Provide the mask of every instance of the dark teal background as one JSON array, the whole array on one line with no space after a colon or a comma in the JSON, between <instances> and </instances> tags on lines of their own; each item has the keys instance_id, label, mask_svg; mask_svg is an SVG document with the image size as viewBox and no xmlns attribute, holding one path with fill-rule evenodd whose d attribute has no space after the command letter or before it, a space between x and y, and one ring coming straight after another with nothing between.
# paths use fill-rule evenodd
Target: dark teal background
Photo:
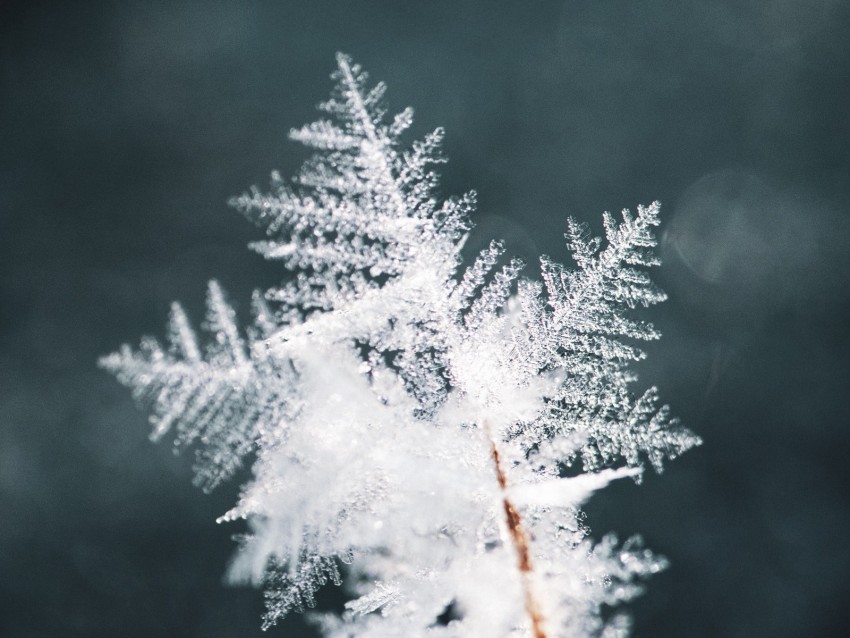
<instances>
[{"instance_id":1,"label":"dark teal background","mask_svg":"<svg viewBox=\"0 0 850 638\"><path fill-rule=\"evenodd\" d=\"M346 51L388 85L392 107L415 106L419 134L439 125L447 128L444 191L479 190L481 203L470 248L497 236L532 263L541 252L567 261L561 235L570 214L601 230L600 213L661 199L665 264L656 275L672 298L650 314L665 334L640 369L642 384L659 384L663 396L706 443L638 486L624 482L600 493L587 509L594 532L640 533L673 564L633 606L637 637L844 636L850 619L850 500L850 373L850 114L850 4L836 0L528 2L21 2L0 9L0 635L15 638L46 636L259 636L261 593L220 584L237 528L213 524L236 497L238 483L208 497L191 487L191 459L147 442L147 423L124 390L95 366L97 357L145 333L162 334L170 300L179 299L200 320L206 279L219 278L245 318L251 289L279 281L283 272L243 248L258 232L224 204L252 183L263 185L273 167L291 175L306 155L285 137L289 128L311 120L313 105L327 95L335 51ZM308 636L300 618L292 617L268 635ZM331 591L322 604L339 604Z\"/></svg>"}]
</instances>

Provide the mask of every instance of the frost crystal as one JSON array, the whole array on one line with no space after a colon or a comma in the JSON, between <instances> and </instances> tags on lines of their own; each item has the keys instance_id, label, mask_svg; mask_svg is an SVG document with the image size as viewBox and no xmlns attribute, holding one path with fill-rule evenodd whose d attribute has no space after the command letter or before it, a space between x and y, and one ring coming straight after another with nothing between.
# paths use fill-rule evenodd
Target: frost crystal
<instances>
[{"instance_id":1,"label":"frost crystal","mask_svg":"<svg viewBox=\"0 0 850 638\"><path fill-rule=\"evenodd\" d=\"M543 284L520 278L521 263L513 260L498 268L504 249L495 242L464 269L460 255L475 202L474 193L441 200L433 167L440 161L441 128L406 148L400 138L413 121L410 108L388 119L382 82L370 88L365 73L345 55L338 55L334 92L319 107L325 118L291 132L289 136L317 151L291 182L274 173L269 193L252 189L231 203L267 233L250 247L269 259L281 260L294 275L279 287L253 295L254 322L243 337L219 284L210 282L205 327L212 337L203 349L181 306L173 304L167 347L147 337L135 351L126 346L101 362L151 410L154 440L174 429L177 447L197 444L197 483L209 490L251 458L254 476L225 520L247 518L250 529L232 566L230 578L266 586L267 626L291 610L312 606L318 586L344 579L353 596L342 616L313 615L327 636L393 637L618 636L628 632L628 617L602 611L637 595L642 579L666 564L633 539L620 546L610 535L595 544L588 536L580 506L592 492L621 477L639 478L645 461L660 472L663 462L700 443L659 405L655 388L635 398L629 363L644 356L635 343L660 336L653 326L632 317L630 310L664 300L644 270L655 265L653 228L658 224L658 204L604 218L606 240L588 239L584 227L569 221L567 237L577 267L571 271L545 257L541 261Z\"/></svg>"}]
</instances>

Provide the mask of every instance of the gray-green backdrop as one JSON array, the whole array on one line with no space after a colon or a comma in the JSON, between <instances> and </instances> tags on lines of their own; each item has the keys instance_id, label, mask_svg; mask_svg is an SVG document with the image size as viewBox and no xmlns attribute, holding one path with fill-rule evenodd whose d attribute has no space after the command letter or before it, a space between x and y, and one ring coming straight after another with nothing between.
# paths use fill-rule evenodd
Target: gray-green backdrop
<instances>
[{"instance_id":1,"label":"gray-green backdrop","mask_svg":"<svg viewBox=\"0 0 850 638\"><path fill-rule=\"evenodd\" d=\"M481 205L470 248L498 235L531 263L541 252L566 259L561 235L568 214L589 222L598 232L600 212L662 200L665 264L657 275L672 298L652 315L665 334L640 370L706 443L639 487L625 482L600 494L587 509L595 532L640 533L673 564L634 606L637 636L836 636L850 620L850 552L848 548L850 297L850 3L837 0L522 1L310 2L6 2L0 12L0 634L4 636L258 636L262 594L220 584L237 528L212 523L234 499L236 484L208 497L190 487L190 460L147 442L147 423L126 392L96 366L96 357L145 333L161 334L171 299L181 299L199 320L207 278L219 278L245 317L251 288L276 282L283 273L243 248L258 233L224 204L252 182L263 186L271 168L291 174L305 153L285 140L288 128L304 123L327 92L335 51L348 52L389 85L391 105L416 107L418 133L440 125L447 128L445 192L479 189ZM296 617L269 635L310 636ZM332 591L321 604L339 604Z\"/></svg>"}]
</instances>

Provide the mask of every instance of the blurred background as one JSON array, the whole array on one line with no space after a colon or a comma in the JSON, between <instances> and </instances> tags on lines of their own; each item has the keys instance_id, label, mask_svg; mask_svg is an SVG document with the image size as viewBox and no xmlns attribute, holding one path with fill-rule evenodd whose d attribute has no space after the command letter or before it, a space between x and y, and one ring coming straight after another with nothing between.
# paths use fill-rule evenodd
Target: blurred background
<instances>
[{"instance_id":1,"label":"blurred background","mask_svg":"<svg viewBox=\"0 0 850 638\"><path fill-rule=\"evenodd\" d=\"M252 289L279 282L283 271L244 249L259 233L224 204L251 184L265 185L272 168L291 175L306 156L285 134L313 117L313 106L327 95L336 50L346 51L387 84L392 107L415 106L417 135L441 125L447 128L445 193L477 188L481 198L470 248L497 237L533 264L540 253L566 261L562 235L569 214L601 233L600 212L662 201L662 267L655 275L672 298L651 313L664 335L640 367L641 384L657 384L677 415L706 442L639 486L624 481L599 494L587 509L593 532L639 533L672 563L632 606L636 636L838 636L850 627L850 498L850 372L850 115L850 3L831 0L526 1L312 2L6 2L0 17L0 636L260 636L261 592L221 584L237 528L213 523L236 498L238 482L207 497L191 486L191 456L174 457L168 444L150 445L146 418L114 380L96 367L97 357L145 334L163 335L170 300L178 299L200 320L207 279L220 280L245 318ZM300 618L290 617L267 636L312 636ZM338 604L332 591L322 604Z\"/></svg>"}]
</instances>

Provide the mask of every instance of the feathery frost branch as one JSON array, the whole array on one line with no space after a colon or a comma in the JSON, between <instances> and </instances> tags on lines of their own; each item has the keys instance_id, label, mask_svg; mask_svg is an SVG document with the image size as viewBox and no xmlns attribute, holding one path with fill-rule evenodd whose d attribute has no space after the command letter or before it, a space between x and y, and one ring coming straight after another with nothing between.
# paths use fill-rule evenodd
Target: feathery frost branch
<instances>
[{"instance_id":1,"label":"feathery frost branch","mask_svg":"<svg viewBox=\"0 0 850 638\"><path fill-rule=\"evenodd\" d=\"M644 356L636 344L660 337L656 329L629 312L665 300L645 271L658 263L654 253L658 203L604 219L605 240L589 239L586 229L570 220L566 237L577 267L573 271L543 256L541 284L522 278L519 260L496 269L503 247L495 241L466 268L460 258L476 196L442 199L433 167L441 161L442 128L407 146L401 138L412 122L411 108L389 118L382 82L371 87L366 73L347 56L338 54L332 96L320 105L323 118L289 133L316 153L290 182L273 173L269 192L253 188L230 203L267 234L251 248L294 272L279 286L253 297L254 322L243 334L218 283L209 283L205 347L179 304L172 305L168 347L146 337L136 351L127 346L100 361L151 411L154 440L173 430L177 447L197 447L197 483L209 490L251 458L254 472L237 503L221 520L247 519L250 529L230 570L231 579L266 587L266 627L291 610L313 606L317 587L342 581L353 595L343 615L313 614L312 619L330 637L518 637L619 636L628 633L628 616L601 612L636 596L642 580L667 564L633 539L621 545L610 535L595 543L590 539L580 507L591 494L619 477L640 478L644 462L661 472L663 462L700 443L660 405L655 387L635 397L629 363Z\"/></svg>"}]
</instances>

